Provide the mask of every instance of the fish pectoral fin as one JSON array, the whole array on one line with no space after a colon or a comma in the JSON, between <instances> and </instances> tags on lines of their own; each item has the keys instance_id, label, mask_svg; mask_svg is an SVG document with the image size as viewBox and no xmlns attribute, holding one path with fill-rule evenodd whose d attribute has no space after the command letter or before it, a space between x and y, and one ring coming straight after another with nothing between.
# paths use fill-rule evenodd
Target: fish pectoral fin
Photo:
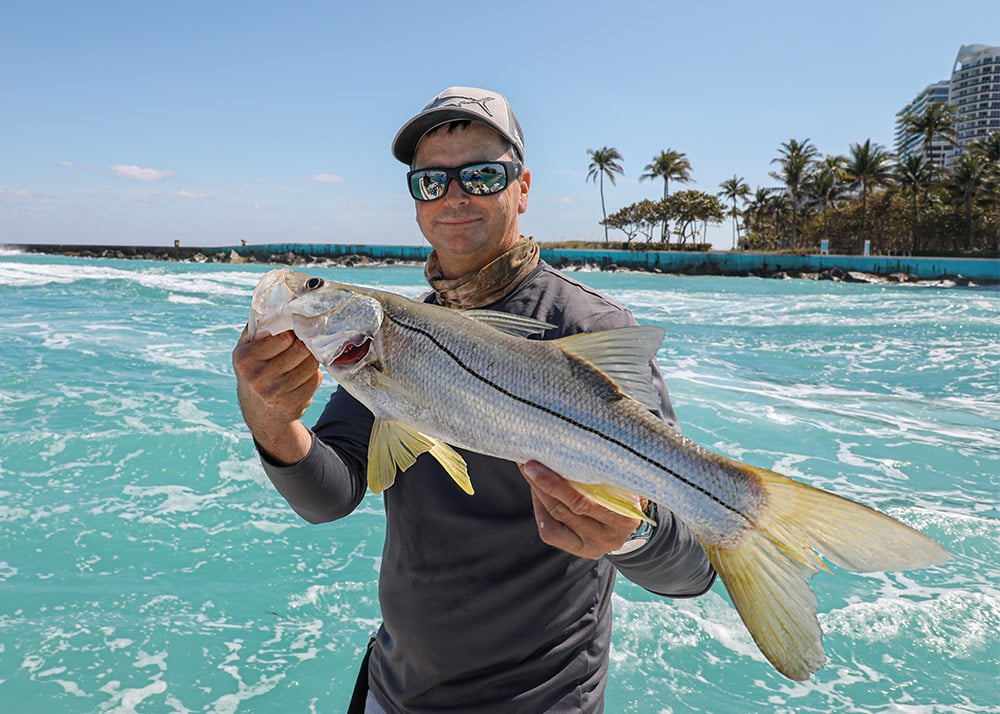
<instances>
[{"instance_id":1,"label":"fish pectoral fin","mask_svg":"<svg viewBox=\"0 0 1000 714\"><path fill-rule=\"evenodd\" d=\"M421 454L429 452L463 491L471 495L473 490L465 461L453 448L441 441L411 429L396 421L377 418L372 429L368 454L368 484L373 493L380 493L393 484L397 473L404 472L412 466Z\"/></svg>"},{"instance_id":2,"label":"fish pectoral fin","mask_svg":"<svg viewBox=\"0 0 1000 714\"><path fill-rule=\"evenodd\" d=\"M523 337L539 334L555 327L554 325L523 316L492 310L474 309L462 310L463 315L512 335Z\"/></svg>"},{"instance_id":3,"label":"fish pectoral fin","mask_svg":"<svg viewBox=\"0 0 1000 714\"><path fill-rule=\"evenodd\" d=\"M553 341L562 351L594 366L617 386L620 391L635 399L652 411L662 408L661 397L652 384L651 362L655 357L665 333L660 327L646 326L633 326L586 333L578 333Z\"/></svg>"},{"instance_id":4,"label":"fish pectoral fin","mask_svg":"<svg viewBox=\"0 0 1000 714\"><path fill-rule=\"evenodd\" d=\"M655 526L657 524L645 514L638 505L636 496L630 492L614 485L603 483L596 484L592 483L584 483L570 480L571 484L576 488L604 507L620 515L631 518L638 518Z\"/></svg>"},{"instance_id":5,"label":"fish pectoral fin","mask_svg":"<svg viewBox=\"0 0 1000 714\"><path fill-rule=\"evenodd\" d=\"M752 515L752 523L734 542L725 544L702 543L709 558L726 587L740 615L763 654L786 678L805 681L825 662L821 631L816 615L817 601L807 582L818 570L828 570L820 555L840 566L854 571L901 570L944 563L950 556L936 542L897 520L861 504L793 480L768 470L738 463L738 468L754 478L767 494L760 511Z\"/></svg>"}]
</instances>

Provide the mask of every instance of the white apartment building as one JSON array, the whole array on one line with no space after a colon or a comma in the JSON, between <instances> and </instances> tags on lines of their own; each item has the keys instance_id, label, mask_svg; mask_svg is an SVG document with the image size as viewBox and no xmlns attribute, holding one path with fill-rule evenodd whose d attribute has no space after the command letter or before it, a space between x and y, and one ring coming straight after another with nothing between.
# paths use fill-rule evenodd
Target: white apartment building
<instances>
[{"instance_id":1,"label":"white apartment building","mask_svg":"<svg viewBox=\"0 0 1000 714\"><path fill-rule=\"evenodd\" d=\"M954 147L938 139L932 144L929 160L938 165L952 166L955 160L968 146L1000 130L1000 47L980 44L961 45L954 63L950 80L944 80L930 85L896 115L895 149L899 157L925 152L922 138L907 136L902 127L902 117L908 114L922 114L929 104L945 101L955 109L955 127L958 137L958 146Z\"/></svg>"},{"instance_id":2,"label":"white apartment building","mask_svg":"<svg viewBox=\"0 0 1000 714\"><path fill-rule=\"evenodd\" d=\"M961 46L955 62L949 88L949 104L956 108L956 127L958 134L959 146L963 149L995 132L1000 130L1000 47L976 44ZM947 152L944 164L949 167L962 150L954 149Z\"/></svg>"},{"instance_id":3,"label":"white apartment building","mask_svg":"<svg viewBox=\"0 0 1000 714\"><path fill-rule=\"evenodd\" d=\"M895 143L895 149L897 156L902 157L914 155L922 155L937 166L943 166L945 161L945 154L949 146L943 139L936 137L932 140L930 155L927 157L924 137L907 132L903 124L903 117L909 115L922 116L929 106L938 103L948 104L949 98L949 83L946 79L928 86L901 110L896 114Z\"/></svg>"}]
</instances>

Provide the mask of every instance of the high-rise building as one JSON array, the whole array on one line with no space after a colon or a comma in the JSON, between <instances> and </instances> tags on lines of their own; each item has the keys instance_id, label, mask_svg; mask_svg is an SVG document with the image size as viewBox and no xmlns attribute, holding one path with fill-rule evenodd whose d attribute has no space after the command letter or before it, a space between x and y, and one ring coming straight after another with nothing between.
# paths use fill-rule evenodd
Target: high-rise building
<instances>
[{"instance_id":1,"label":"high-rise building","mask_svg":"<svg viewBox=\"0 0 1000 714\"><path fill-rule=\"evenodd\" d=\"M909 115L922 116L929 106L938 103L948 104L949 98L949 82L944 80L928 86L901 110L896 115L895 143L896 153L899 157L919 155L938 166L944 166L945 154L948 146L942 138L934 136L930 148L930 155L928 155L924 137L907 131L903 122L903 118Z\"/></svg>"},{"instance_id":2,"label":"high-rise building","mask_svg":"<svg viewBox=\"0 0 1000 714\"><path fill-rule=\"evenodd\" d=\"M976 44L961 46L954 64L949 89L949 104L956 109L955 124L958 136L959 149L953 149L946 153L945 163L950 166L962 150L995 132L1000 130L1000 47Z\"/></svg>"},{"instance_id":3,"label":"high-rise building","mask_svg":"<svg viewBox=\"0 0 1000 714\"><path fill-rule=\"evenodd\" d=\"M1000 47L977 44L961 46L955 60L950 80L943 80L930 85L921 92L896 115L895 148L898 156L921 155L940 166L951 167L958 156L970 145L1000 130ZM938 102L947 103L954 111L954 126L957 136L957 147L936 137L931 146L930 156L926 156L923 138L908 134L903 128L902 118L909 114L922 115L928 106Z\"/></svg>"}]
</instances>

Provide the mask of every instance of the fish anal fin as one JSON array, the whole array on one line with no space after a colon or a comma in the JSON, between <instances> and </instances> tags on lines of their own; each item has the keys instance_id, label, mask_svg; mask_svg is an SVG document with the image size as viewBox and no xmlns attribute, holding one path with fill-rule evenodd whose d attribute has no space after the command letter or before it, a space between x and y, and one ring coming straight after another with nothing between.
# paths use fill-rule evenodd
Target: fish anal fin
<instances>
[{"instance_id":1,"label":"fish anal fin","mask_svg":"<svg viewBox=\"0 0 1000 714\"><path fill-rule=\"evenodd\" d=\"M439 463L453 480L466 494L473 495L474 491L464 458L449 445L439 440L433 440L433 445L429 452Z\"/></svg>"},{"instance_id":2,"label":"fish anal fin","mask_svg":"<svg viewBox=\"0 0 1000 714\"><path fill-rule=\"evenodd\" d=\"M369 443L367 476L370 490L375 493L380 493L394 483L397 472L404 472L412 466L421 454L430 453L464 492L472 494L473 490L465 461L453 448L439 440L415 431L396 421L376 418Z\"/></svg>"},{"instance_id":3,"label":"fish anal fin","mask_svg":"<svg viewBox=\"0 0 1000 714\"><path fill-rule=\"evenodd\" d=\"M861 504L793 480L771 471L743 464L739 466L761 484L765 497L758 511L753 514L752 523L737 540L724 544L702 543L711 562L726 587L735 606L761 651L780 673L793 680L807 680L825 661L821 632L816 615L817 601L807 582L818 570L829 570L820 555L846 569L863 572L906 569L940 564L950 557L937 543L901 522Z\"/></svg>"},{"instance_id":4,"label":"fish anal fin","mask_svg":"<svg viewBox=\"0 0 1000 714\"><path fill-rule=\"evenodd\" d=\"M589 363L608 378L624 393L638 401L653 411L662 407L661 397L653 386L650 363L654 358L663 340L664 332L661 328L652 326L632 326L587 333L578 333L553 341L566 354Z\"/></svg>"},{"instance_id":5,"label":"fish anal fin","mask_svg":"<svg viewBox=\"0 0 1000 714\"><path fill-rule=\"evenodd\" d=\"M629 491L613 485L604 483L585 483L571 480L570 483L576 488L604 507L620 515L631 518L638 518L656 526L654 521L642 511L637 502L637 497Z\"/></svg>"}]
</instances>

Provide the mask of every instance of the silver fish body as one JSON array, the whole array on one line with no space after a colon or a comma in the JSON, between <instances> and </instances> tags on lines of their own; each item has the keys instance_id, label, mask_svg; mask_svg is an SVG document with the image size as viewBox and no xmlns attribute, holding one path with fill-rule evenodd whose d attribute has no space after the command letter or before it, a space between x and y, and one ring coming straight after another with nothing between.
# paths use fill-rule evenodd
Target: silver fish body
<instances>
[{"instance_id":1,"label":"silver fish body","mask_svg":"<svg viewBox=\"0 0 1000 714\"><path fill-rule=\"evenodd\" d=\"M421 453L429 451L464 490L473 492L462 459L449 445L521 463L535 459L577 483L578 487L618 512L636 514L629 494L641 494L672 510L698 537L763 653L787 677L803 680L825 662L814 596L805 581L825 565L817 553L844 567L861 571L903 569L944 562L948 555L933 541L891 518L852 501L714 453L669 428L649 410L655 401L650 384L649 362L663 338L659 328L637 327L547 341L524 339L527 334L547 327L529 319L483 311L460 312L409 300L396 294L324 281L283 269L265 275L254 295L250 327L275 333L292 328L334 378L377 417L369 454L369 483L375 492L387 487Z\"/></svg>"}]
</instances>

